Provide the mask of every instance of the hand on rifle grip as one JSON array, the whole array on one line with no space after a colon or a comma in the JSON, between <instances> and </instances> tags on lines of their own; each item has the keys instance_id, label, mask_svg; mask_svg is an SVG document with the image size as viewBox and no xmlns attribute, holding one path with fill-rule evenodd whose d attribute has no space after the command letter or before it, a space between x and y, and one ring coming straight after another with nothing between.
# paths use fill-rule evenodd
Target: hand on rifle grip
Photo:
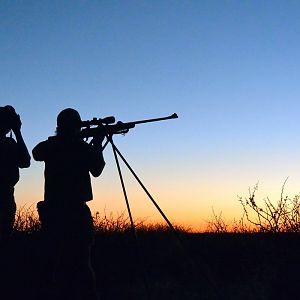
<instances>
[{"instance_id":1,"label":"hand on rifle grip","mask_svg":"<svg viewBox=\"0 0 300 300\"><path fill-rule=\"evenodd\" d=\"M102 134L98 134L96 137L95 135L91 141L91 144L96 147L102 148L102 143L105 137L105 135L101 133Z\"/></svg>"}]
</instances>

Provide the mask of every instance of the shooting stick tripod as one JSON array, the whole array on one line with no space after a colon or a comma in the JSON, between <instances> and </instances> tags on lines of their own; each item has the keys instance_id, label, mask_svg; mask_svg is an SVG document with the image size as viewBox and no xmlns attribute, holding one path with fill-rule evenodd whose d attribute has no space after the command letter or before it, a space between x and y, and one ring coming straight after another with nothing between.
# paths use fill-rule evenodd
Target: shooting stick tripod
<instances>
[{"instance_id":1,"label":"shooting stick tripod","mask_svg":"<svg viewBox=\"0 0 300 300\"><path fill-rule=\"evenodd\" d=\"M111 144L120 179L123 192L130 220L131 228L132 232L136 235L135 227L128 199L124 181L118 157L119 156L123 161L134 177L145 192L154 205L157 209L168 225L172 231L177 237L179 239L180 239L175 229L172 224L161 209L142 182L124 157L114 143L111 135L106 135L107 141Z\"/></svg>"}]
</instances>

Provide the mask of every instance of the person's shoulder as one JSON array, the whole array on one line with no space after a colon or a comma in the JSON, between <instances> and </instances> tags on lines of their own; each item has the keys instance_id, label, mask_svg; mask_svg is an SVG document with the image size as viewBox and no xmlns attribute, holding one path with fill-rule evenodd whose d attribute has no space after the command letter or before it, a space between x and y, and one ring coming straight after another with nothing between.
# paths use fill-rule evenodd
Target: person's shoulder
<instances>
[{"instance_id":1,"label":"person's shoulder","mask_svg":"<svg viewBox=\"0 0 300 300\"><path fill-rule=\"evenodd\" d=\"M57 143L58 139L57 136L49 136L48 139L43 141L43 143L48 144Z\"/></svg>"},{"instance_id":2,"label":"person's shoulder","mask_svg":"<svg viewBox=\"0 0 300 300\"><path fill-rule=\"evenodd\" d=\"M53 148L53 144L52 139L51 139L47 138L49 139L40 142L34 147L32 151L33 157L35 160L40 161L44 161L49 155L52 152Z\"/></svg>"},{"instance_id":3,"label":"person's shoulder","mask_svg":"<svg viewBox=\"0 0 300 300\"><path fill-rule=\"evenodd\" d=\"M49 138L46 140L44 140L38 143L37 146L46 146L52 143L53 142L49 140Z\"/></svg>"},{"instance_id":4,"label":"person's shoulder","mask_svg":"<svg viewBox=\"0 0 300 300\"><path fill-rule=\"evenodd\" d=\"M40 142L35 146L33 150L37 150L38 148L38 150L42 149L46 149L52 146L55 142L53 138L54 137L50 137L46 140L44 140Z\"/></svg>"}]
</instances>

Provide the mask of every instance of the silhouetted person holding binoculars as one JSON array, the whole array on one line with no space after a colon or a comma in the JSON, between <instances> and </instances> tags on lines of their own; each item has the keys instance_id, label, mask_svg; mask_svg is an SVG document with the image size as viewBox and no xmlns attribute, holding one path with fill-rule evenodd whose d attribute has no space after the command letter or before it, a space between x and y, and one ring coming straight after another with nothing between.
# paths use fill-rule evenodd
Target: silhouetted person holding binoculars
<instances>
[{"instance_id":1,"label":"silhouetted person holding binoculars","mask_svg":"<svg viewBox=\"0 0 300 300\"><path fill-rule=\"evenodd\" d=\"M94 275L90 260L90 252L93 241L93 221L90 210L86 203L93 199L90 174L97 177L101 174L105 164L102 152L102 143L104 136L100 135L90 143L85 142L80 136L81 126L81 117L76 110L68 108L58 113L56 135L40 143L33 149L32 153L35 160L45 162L45 180L44 201L38 202L38 211L42 226L42 231L47 241L48 249L52 255L54 268L53 272L54 278L54 285L57 293L55 299L80 299L84 300L97 299Z\"/></svg>"},{"instance_id":2,"label":"silhouetted person holding binoculars","mask_svg":"<svg viewBox=\"0 0 300 300\"><path fill-rule=\"evenodd\" d=\"M12 232L15 219L16 207L14 196L14 187L19 180L19 168L28 168L30 165L30 159L31 159L21 133L21 122L20 117L12 106L8 105L0 108L0 242L4 242L8 239ZM5 136L11 131L13 131L15 138Z\"/></svg>"}]
</instances>

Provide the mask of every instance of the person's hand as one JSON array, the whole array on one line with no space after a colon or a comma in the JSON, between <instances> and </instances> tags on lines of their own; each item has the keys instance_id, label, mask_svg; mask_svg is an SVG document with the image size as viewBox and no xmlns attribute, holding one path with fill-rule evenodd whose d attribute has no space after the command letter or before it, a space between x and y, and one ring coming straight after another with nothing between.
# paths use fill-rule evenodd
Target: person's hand
<instances>
[{"instance_id":1,"label":"person's hand","mask_svg":"<svg viewBox=\"0 0 300 300\"><path fill-rule=\"evenodd\" d=\"M13 121L12 122L11 127L13 131L15 134L20 132L22 123L20 117L20 115L18 114L16 114Z\"/></svg>"},{"instance_id":2,"label":"person's hand","mask_svg":"<svg viewBox=\"0 0 300 300\"><path fill-rule=\"evenodd\" d=\"M105 137L105 135L101 133L101 134L96 135L98 136L94 136L91 142L92 145L96 147L102 148L102 143Z\"/></svg>"}]
</instances>

